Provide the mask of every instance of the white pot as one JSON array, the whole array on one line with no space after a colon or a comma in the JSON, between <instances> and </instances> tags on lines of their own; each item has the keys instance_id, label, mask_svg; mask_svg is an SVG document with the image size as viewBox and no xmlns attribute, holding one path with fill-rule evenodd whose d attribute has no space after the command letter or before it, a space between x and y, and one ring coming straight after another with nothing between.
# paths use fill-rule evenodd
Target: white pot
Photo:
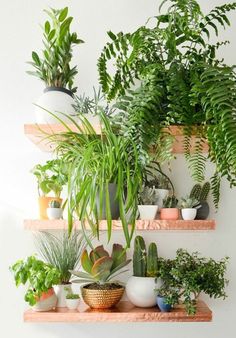
<instances>
[{"instance_id":1,"label":"white pot","mask_svg":"<svg viewBox=\"0 0 236 338\"><path fill-rule=\"evenodd\" d=\"M139 215L140 213L140 219L145 220L154 220L156 216L158 210L158 206L156 205L138 205Z\"/></svg>"},{"instance_id":2,"label":"white pot","mask_svg":"<svg viewBox=\"0 0 236 338\"><path fill-rule=\"evenodd\" d=\"M73 310L77 309L79 304L80 299L66 299L66 305L68 309Z\"/></svg>"},{"instance_id":3,"label":"white pot","mask_svg":"<svg viewBox=\"0 0 236 338\"><path fill-rule=\"evenodd\" d=\"M167 189L155 189L157 196L157 203L160 209L161 208L163 207L163 201L169 194L169 190Z\"/></svg>"},{"instance_id":4,"label":"white pot","mask_svg":"<svg viewBox=\"0 0 236 338\"><path fill-rule=\"evenodd\" d=\"M47 208L47 215L50 220L59 219L61 219L62 218L63 210L62 208Z\"/></svg>"},{"instance_id":5,"label":"white pot","mask_svg":"<svg viewBox=\"0 0 236 338\"><path fill-rule=\"evenodd\" d=\"M161 283L159 279L158 280L156 285L155 281L155 277L137 277L133 276L128 279L128 281L126 285L126 292L127 296L131 302L132 303L136 306L139 307L151 307L156 306L156 293L153 289L160 287Z\"/></svg>"},{"instance_id":6,"label":"white pot","mask_svg":"<svg viewBox=\"0 0 236 338\"><path fill-rule=\"evenodd\" d=\"M197 209L195 208L183 208L185 209L181 209L181 212L183 220L194 220L196 216L197 212Z\"/></svg>"},{"instance_id":7,"label":"white pot","mask_svg":"<svg viewBox=\"0 0 236 338\"><path fill-rule=\"evenodd\" d=\"M65 287L70 289L70 291L72 291L71 286L71 284L64 284L62 285L55 285L54 288L57 298L58 298L57 307L66 307L66 296L68 292L68 291L65 290Z\"/></svg>"},{"instance_id":8,"label":"white pot","mask_svg":"<svg viewBox=\"0 0 236 338\"><path fill-rule=\"evenodd\" d=\"M59 113L63 113L69 115L73 115L75 112L73 107L74 101L71 95L70 96L67 92L61 91L65 89L50 87L47 91L42 94L36 102L35 110L34 111L35 115L36 123L41 124L50 124L61 123L55 118L51 114L44 110L45 109L51 112L56 115L65 122L70 123L69 119Z\"/></svg>"}]
</instances>

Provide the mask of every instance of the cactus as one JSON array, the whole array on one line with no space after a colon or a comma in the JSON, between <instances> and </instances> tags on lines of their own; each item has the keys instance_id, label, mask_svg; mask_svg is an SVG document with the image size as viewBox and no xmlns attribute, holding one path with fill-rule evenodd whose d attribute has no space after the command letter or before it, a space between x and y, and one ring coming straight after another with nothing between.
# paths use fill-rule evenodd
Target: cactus
<instances>
[{"instance_id":1,"label":"cactus","mask_svg":"<svg viewBox=\"0 0 236 338\"><path fill-rule=\"evenodd\" d=\"M158 272L158 258L157 247L155 243L151 243L149 246L148 250L147 261L147 277L156 277Z\"/></svg>"},{"instance_id":2,"label":"cactus","mask_svg":"<svg viewBox=\"0 0 236 338\"><path fill-rule=\"evenodd\" d=\"M171 196L167 196L163 201L163 208L176 208L176 207L178 203L178 199L173 195Z\"/></svg>"},{"instance_id":3,"label":"cactus","mask_svg":"<svg viewBox=\"0 0 236 338\"><path fill-rule=\"evenodd\" d=\"M133 261L133 270L134 276L141 277L146 277L147 265L147 258L145 241L144 241L143 237L140 236L136 236L134 244Z\"/></svg>"},{"instance_id":4,"label":"cactus","mask_svg":"<svg viewBox=\"0 0 236 338\"><path fill-rule=\"evenodd\" d=\"M211 187L210 182L205 182L202 187L200 197L200 199L198 200L202 201L206 201Z\"/></svg>"},{"instance_id":5,"label":"cactus","mask_svg":"<svg viewBox=\"0 0 236 338\"><path fill-rule=\"evenodd\" d=\"M56 200L51 200L49 203L49 208L60 208L61 206L60 202Z\"/></svg>"},{"instance_id":6,"label":"cactus","mask_svg":"<svg viewBox=\"0 0 236 338\"><path fill-rule=\"evenodd\" d=\"M202 189L201 185L199 184L195 184L192 189L190 193L190 197L193 198L197 198L195 199L200 200L200 196Z\"/></svg>"}]
</instances>

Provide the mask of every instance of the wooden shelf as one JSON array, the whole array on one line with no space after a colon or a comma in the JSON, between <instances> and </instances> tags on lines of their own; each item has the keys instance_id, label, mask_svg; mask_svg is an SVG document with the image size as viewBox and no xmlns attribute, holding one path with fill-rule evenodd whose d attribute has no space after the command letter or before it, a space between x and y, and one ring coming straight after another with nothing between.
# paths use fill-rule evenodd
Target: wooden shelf
<instances>
[{"instance_id":1,"label":"wooden shelf","mask_svg":"<svg viewBox=\"0 0 236 338\"><path fill-rule=\"evenodd\" d=\"M195 220L191 221L179 220L175 221L159 220L136 220L136 229L139 230L184 230L188 230L186 231L192 230L196 231L203 230L215 230L215 220ZM60 230L67 229L67 220L24 220L24 228L27 230ZM122 225L121 221L117 220L113 220L113 230L122 230ZM100 230L107 230L107 222L104 220L100 222ZM81 225L80 221L75 221L74 226L77 229L81 229Z\"/></svg>"},{"instance_id":2,"label":"wooden shelf","mask_svg":"<svg viewBox=\"0 0 236 338\"><path fill-rule=\"evenodd\" d=\"M138 308L134 306L129 302L120 302L115 308L104 310L98 310L92 309L83 304L81 304L77 310L69 310L66 308L58 308L55 310L47 312L35 312L31 310L27 310L24 314L24 321L27 322L96 322L208 322L212 321L212 312L203 301L199 301L197 305L197 311L195 315L187 315L185 311L181 305L170 312L166 313L160 311L157 307L151 308Z\"/></svg>"},{"instance_id":3,"label":"wooden shelf","mask_svg":"<svg viewBox=\"0 0 236 338\"><path fill-rule=\"evenodd\" d=\"M27 137L38 147L43 151L48 152L53 152L53 145L49 141L45 139L45 134L61 133L66 131L65 127L60 124L39 124L41 125L35 124L24 124L24 132ZM184 139L183 131L183 127L179 126L169 126L171 127L164 129L169 133L175 137L175 141L173 145L173 153L184 153L183 143ZM102 134L101 133L101 125L92 125L98 135ZM203 151L204 153L208 152L208 145L204 143ZM195 143L195 137L193 136L191 140L192 147ZM73 125L69 125L72 130L76 131L76 127Z\"/></svg>"}]
</instances>

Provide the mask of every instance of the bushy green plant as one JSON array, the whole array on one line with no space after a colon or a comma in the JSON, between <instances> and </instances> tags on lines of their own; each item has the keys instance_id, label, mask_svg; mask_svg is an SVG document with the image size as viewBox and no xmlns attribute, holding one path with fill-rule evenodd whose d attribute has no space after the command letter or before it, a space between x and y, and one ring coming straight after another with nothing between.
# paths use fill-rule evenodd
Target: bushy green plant
<instances>
[{"instance_id":1,"label":"bushy green plant","mask_svg":"<svg viewBox=\"0 0 236 338\"><path fill-rule=\"evenodd\" d=\"M195 208L199 206L200 206L200 202L196 198L189 196L185 196L187 197L182 198L180 202L180 208Z\"/></svg>"},{"instance_id":2,"label":"bushy green plant","mask_svg":"<svg viewBox=\"0 0 236 338\"><path fill-rule=\"evenodd\" d=\"M171 196L167 196L167 197L163 199L163 208L176 208L178 203L178 199L173 195Z\"/></svg>"},{"instance_id":3,"label":"bushy green plant","mask_svg":"<svg viewBox=\"0 0 236 338\"><path fill-rule=\"evenodd\" d=\"M140 205L153 205L157 204L157 200L158 194L156 192L155 188L150 188L146 186L145 185L139 193L138 196L138 201Z\"/></svg>"},{"instance_id":4,"label":"bushy green plant","mask_svg":"<svg viewBox=\"0 0 236 338\"><path fill-rule=\"evenodd\" d=\"M68 16L68 7L61 9L56 9L44 10L50 19L46 21L43 27L43 43L44 47L41 58L34 50L32 53L32 62L29 62L35 70L33 71L28 71L28 73L41 79L47 86L67 88L73 92L77 91L73 84L74 76L78 73L76 65L71 68L70 63L71 63L73 47L84 42L78 37L76 32L70 33L70 26L73 19L72 17Z\"/></svg>"},{"instance_id":5,"label":"bushy green plant","mask_svg":"<svg viewBox=\"0 0 236 338\"><path fill-rule=\"evenodd\" d=\"M146 250L146 245L144 240L142 236L136 236L135 239L134 243L133 260L133 275L137 277L157 277L158 271L158 258L157 247L155 243L150 243L149 247L148 248L148 254Z\"/></svg>"},{"instance_id":6,"label":"bushy green plant","mask_svg":"<svg viewBox=\"0 0 236 338\"><path fill-rule=\"evenodd\" d=\"M87 250L84 250L81 259L81 265L85 272L77 271L70 271L74 276L80 278L72 280L75 283L86 283L84 282L95 283L101 285L108 283L117 276L128 270L123 270L124 267L128 265L131 261L126 259L126 252L123 247L119 244L113 244L112 253L110 257L109 254L102 245L95 248L88 254Z\"/></svg>"},{"instance_id":7,"label":"bushy green plant","mask_svg":"<svg viewBox=\"0 0 236 338\"><path fill-rule=\"evenodd\" d=\"M25 260L19 260L9 268L13 274L15 281L17 287L22 284L28 284L28 287L24 297L25 301L29 303L31 306L35 305L38 299L39 299L43 292L46 292L55 285L59 283L60 279L60 272L57 268L38 259L34 256L30 256Z\"/></svg>"},{"instance_id":8,"label":"bushy green plant","mask_svg":"<svg viewBox=\"0 0 236 338\"><path fill-rule=\"evenodd\" d=\"M219 261L209 258L200 257L199 253L189 253L184 249L177 250L176 258L174 260L159 258L159 276L164 284L157 291L157 293L165 297L167 303L174 306L182 301L189 315L190 314L195 314L196 310L196 301L200 293L204 293L214 298L226 298L225 288L228 283L225 276L228 258L226 257Z\"/></svg>"}]
</instances>

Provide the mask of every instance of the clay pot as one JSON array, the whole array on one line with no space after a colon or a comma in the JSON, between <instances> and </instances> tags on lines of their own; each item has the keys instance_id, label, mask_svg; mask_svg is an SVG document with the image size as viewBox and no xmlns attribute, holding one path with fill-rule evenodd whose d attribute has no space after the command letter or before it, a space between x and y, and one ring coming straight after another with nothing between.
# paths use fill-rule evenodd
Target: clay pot
<instances>
[{"instance_id":1,"label":"clay pot","mask_svg":"<svg viewBox=\"0 0 236 338\"><path fill-rule=\"evenodd\" d=\"M177 208L162 208L160 211L160 219L163 220L178 220L179 218L179 209Z\"/></svg>"}]
</instances>

